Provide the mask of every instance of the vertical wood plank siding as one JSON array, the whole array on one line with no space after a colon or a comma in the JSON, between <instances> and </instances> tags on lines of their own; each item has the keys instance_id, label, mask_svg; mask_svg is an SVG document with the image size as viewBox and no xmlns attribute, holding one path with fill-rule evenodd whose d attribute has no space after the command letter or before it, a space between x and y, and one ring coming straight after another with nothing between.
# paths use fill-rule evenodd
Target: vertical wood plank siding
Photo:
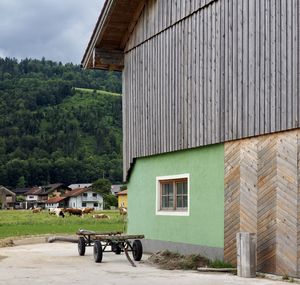
<instances>
[{"instance_id":1,"label":"vertical wood plank siding","mask_svg":"<svg viewBox=\"0 0 300 285\"><path fill-rule=\"evenodd\" d=\"M178 0L148 0L127 45L125 53L125 65L123 81L124 91L124 179L134 158L195 147L299 127L299 62L300 42L299 1L295 0Z\"/></svg>"}]
</instances>

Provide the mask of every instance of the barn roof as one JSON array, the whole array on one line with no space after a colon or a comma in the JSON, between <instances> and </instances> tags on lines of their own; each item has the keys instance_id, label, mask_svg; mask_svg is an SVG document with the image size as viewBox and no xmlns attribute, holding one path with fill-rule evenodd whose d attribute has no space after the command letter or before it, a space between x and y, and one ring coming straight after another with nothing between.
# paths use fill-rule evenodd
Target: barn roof
<instances>
[{"instance_id":1,"label":"barn roof","mask_svg":"<svg viewBox=\"0 0 300 285\"><path fill-rule=\"evenodd\" d=\"M88 191L94 191L90 188L79 188L75 189L71 190L73 191L69 191L62 196L66 197L76 197L83 193L87 192Z\"/></svg>"},{"instance_id":2,"label":"barn roof","mask_svg":"<svg viewBox=\"0 0 300 285\"><path fill-rule=\"evenodd\" d=\"M64 200L65 199L67 198L65 197L53 197L49 199L45 202L49 204L58 203Z\"/></svg>"},{"instance_id":3,"label":"barn roof","mask_svg":"<svg viewBox=\"0 0 300 285\"><path fill-rule=\"evenodd\" d=\"M53 183L55 184L50 184L41 186L41 187L45 193L49 194L50 193L57 189L61 188L65 190L70 190L70 188L64 184L62 183Z\"/></svg>"},{"instance_id":4,"label":"barn roof","mask_svg":"<svg viewBox=\"0 0 300 285\"><path fill-rule=\"evenodd\" d=\"M120 195L127 195L128 194L128 190L127 189L122 191L116 194L119 196Z\"/></svg>"},{"instance_id":5,"label":"barn roof","mask_svg":"<svg viewBox=\"0 0 300 285\"><path fill-rule=\"evenodd\" d=\"M1 185L0 186L0 192L6 194L4 195L16 196L16 194L10 190L5 187Z\"/></svg>"},{"instance_id":6,"label":"barn roof","mask_svg":"<svg viewBox=\"0 0 300 285\"><path fill-rule=\"evenodd\" d=\"M124 49L127 41L134 28L136 23L145 4L145 0L106 0L101 13L99 17L90 40L87 47L81 63L84 68L108 69L111 70L122 71L124 63L123 62Z\"/></svg>"},{"instance_id":7,"label":"barn roof","mask_svg":"<svg viewBox=\"0 0 300 285\"><path fill-rule=\"evenodd\" d=\"M43 191L41 187L34 187L32 188L24 194L27 195L41 195L46 193L43 193Z\"/></svg>"},{"instance_id":8,"label":"barn roof","mask_svg":"<svg viewBox=\"0 0 300 285\"><path fill-rule=\"evenodd\" d=\"M28 192L31 188L16 188L12 190L16 195L23 195Z\"/></svg>"}]
</instances>

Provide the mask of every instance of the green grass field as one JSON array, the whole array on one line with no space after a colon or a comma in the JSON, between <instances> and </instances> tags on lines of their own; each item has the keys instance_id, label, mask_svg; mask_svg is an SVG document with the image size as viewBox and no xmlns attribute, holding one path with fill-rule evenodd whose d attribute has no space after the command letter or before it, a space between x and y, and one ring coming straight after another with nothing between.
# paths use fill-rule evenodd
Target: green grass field
<instances>
[{"instance_id":1,"label":"green grass field","mask_svg":"<svg viewBox=\"0 0 300 285\"><path fill-rule=\"evenodd\" d=\"M109 92L102 90L96 90L84 88L80 88L76 87L74 88L76 91L80 91L84 93L92 93L96 92L97 94L104 95L118 96L122 96L120 95L122 94Z\"/></svg>"},{"instance_id":2,"label":"green grass field","mask_svg":"<svg viewBox=\"0 0 300 285\"><path fill-rule=\"evenodd\" d=\"M65 218L58 217L54 215L49 215L47 210L40 213L33 213L29 210L2 210L0 213L0 239L19 236L28 236L48 234L75 234L80 229L84 229L98 231L123 231L126 226L120 216L118 211L104 211L100 212L110 216L110 219L101 220L92 218L92 214L84 215L84 217L72 216L66 214Z\"/></svg>"}]
</instances>

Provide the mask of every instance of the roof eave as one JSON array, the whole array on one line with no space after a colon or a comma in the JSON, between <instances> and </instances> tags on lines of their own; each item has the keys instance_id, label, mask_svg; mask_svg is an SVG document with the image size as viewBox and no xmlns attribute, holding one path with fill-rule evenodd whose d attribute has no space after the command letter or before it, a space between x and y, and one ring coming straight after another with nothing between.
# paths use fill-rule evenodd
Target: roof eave
<instances>
[{"instance_id":1,"label":"roof eave","mask_svg":"<svg viewBox=\"0 0 300 285\"><path fill-rule=\"evenodd\" d=\"M106 22L107 22L109 14L112 12L112 9L115 4L117 0L107 0L105 2L99 17L95 26L91 37L87 47L84 54L83 58L81 62L81 66L85 69L95 68L93 60L94 54L94 50L96 46L96 44L104 27ZM107 69L109 68L105 66L104 65L102 69ZM99 69L101 69L100 66Z\"/></svg>"},{"instance_id":2,"label":"roof eave","mask_svg":"<svg viewBox=\"0 0 300 285\"><path fill-rule=\"evenodd\" d=\"M143 9L145 4L145 0L106 0L95 27L80 65L85 69L97 69L118 71L122 71L124 67L124 50Z\"/></svg>"}]
</instances>

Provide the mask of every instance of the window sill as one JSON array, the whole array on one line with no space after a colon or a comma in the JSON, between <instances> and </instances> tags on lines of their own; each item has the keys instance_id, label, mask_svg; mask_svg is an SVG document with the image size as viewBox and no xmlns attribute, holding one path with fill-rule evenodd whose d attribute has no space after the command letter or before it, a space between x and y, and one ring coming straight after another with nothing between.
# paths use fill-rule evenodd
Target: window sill
<instances>
[{"instance_id":1,"label":"window sill","mask_svg":"<svg viewBox=\"0 0 300 285\"><path fill-rule=\"evenodd\" d=\"M189 211L156 211L156 215L165 216L189 216Z\"/></svg>"}]
</instances>

